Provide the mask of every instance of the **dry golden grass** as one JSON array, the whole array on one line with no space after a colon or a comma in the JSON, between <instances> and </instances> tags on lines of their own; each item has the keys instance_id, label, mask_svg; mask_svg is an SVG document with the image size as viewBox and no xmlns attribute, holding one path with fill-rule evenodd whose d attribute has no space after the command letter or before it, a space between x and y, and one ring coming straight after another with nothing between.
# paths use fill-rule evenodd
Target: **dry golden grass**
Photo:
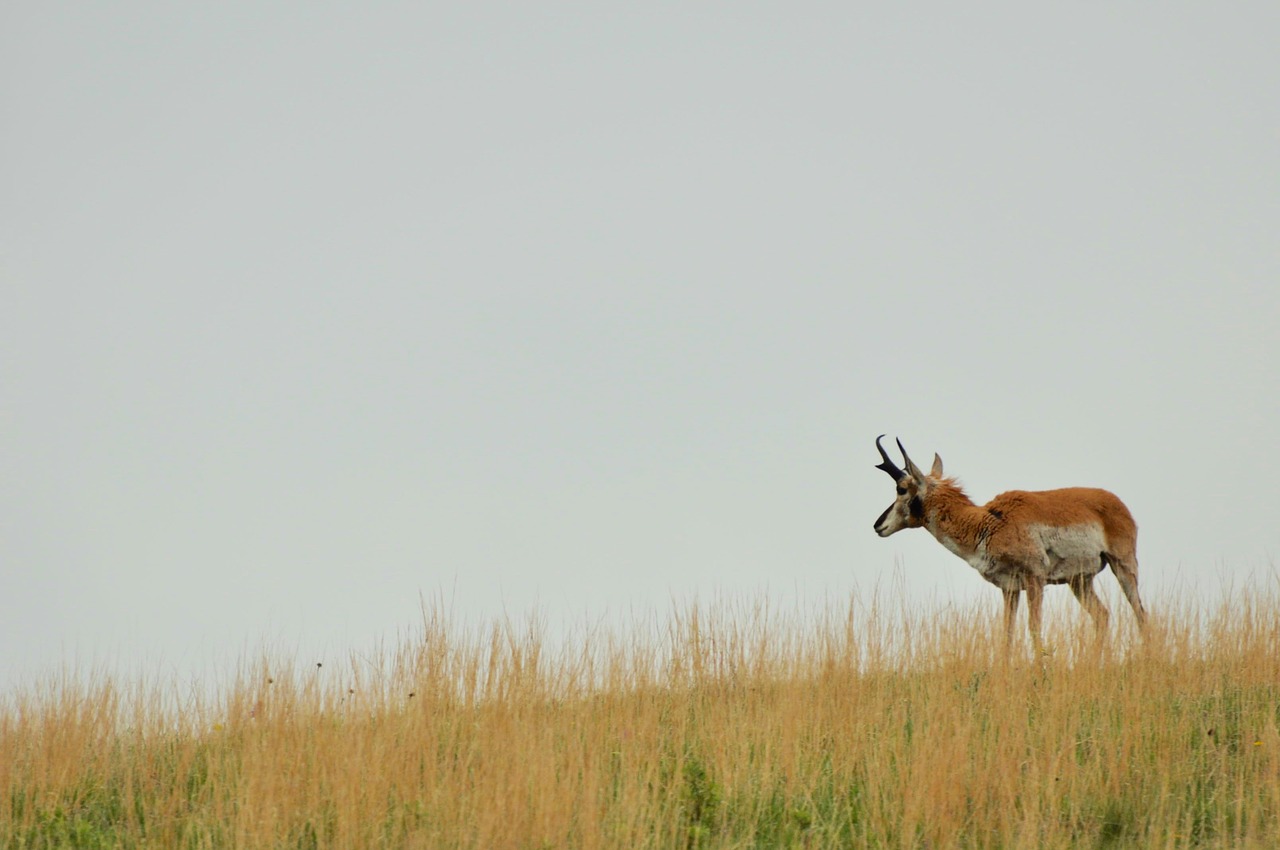
<instances>
[{"instance_id":1,"label":"dry golden grass","mask_svg":"<svg viewBox=\"0 0 1280 850\"><path fill-rule=\"evenodd\" d=\"M1048 623L1053 656L1033 660L1025 649L1006 660L991 611L906 615L859 603L779 614L763 604L695 606L621 633L590 632L553 652L537 627L500 623L480 631L454 628L437 611L427 611L421 636L401 647L332 669L265 658L214 695L177 701L165 687L89 675L28 690L0 705L0 847L483 848L1004 847L1271 847L1280 835L1280 603L1241 595L1210 612L1168 605L1145 646L1134 641L1119 611L1109 647L1097 651L1075 613Z\"/></svg>"}]
</instances>

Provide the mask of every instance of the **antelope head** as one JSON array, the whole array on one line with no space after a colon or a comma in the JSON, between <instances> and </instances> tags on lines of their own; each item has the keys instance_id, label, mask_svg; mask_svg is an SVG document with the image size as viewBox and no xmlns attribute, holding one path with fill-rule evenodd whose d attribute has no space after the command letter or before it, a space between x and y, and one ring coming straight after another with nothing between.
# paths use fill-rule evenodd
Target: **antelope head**
<instances>
[{"instance_id":1,"label":"antelope head","mask_svg":"<svg viewBox=\"0 0 1280 850\"><path fill-rule=\"evenodd\" d=\"M874 523L874 529L879 536L887 537L905 528L918 528L925 524L925 501L943 474L942 461L936 453L930 475L925 475L911 460L900 441L896 440L906 467L905 471L894 464L880 444L881 436L876 439L876 446L883 460L877 467L894 479L897 497Z\"/></svg>"}]
</instances>

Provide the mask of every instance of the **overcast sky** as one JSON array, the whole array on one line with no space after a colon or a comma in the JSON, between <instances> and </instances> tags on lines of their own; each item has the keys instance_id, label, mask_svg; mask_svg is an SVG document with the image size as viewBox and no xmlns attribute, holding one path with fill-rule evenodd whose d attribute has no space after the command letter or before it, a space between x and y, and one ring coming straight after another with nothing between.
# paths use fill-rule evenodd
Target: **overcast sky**
<instances>
[{"instance_id":1,"label":"overcast sky","mask_svg":"<svg viewBox=\"0 0 1280 850\"><path fill-rule=\"evenodd\" d=\"M424 595L477 619L540 609L550 621L613 620L712 597L845 600L888 579L920 607L999 598L996 590L922 531L879 540L870 525L894 495L872 443L880 432L901 437L919 462L938 452L979 502L1005 489L1103 485L1125 498L1138 520L1142 588L1155 614L1171 593L1211 600L1226 586L1275 585L1280 539L1280 4L462 3L36 3L0 4L0 425L0 684L85 658L190 671L270 643L337 655L414 631ZM1121 621L1113 578L1100 579Z\"/></svg>"}]
</instances>

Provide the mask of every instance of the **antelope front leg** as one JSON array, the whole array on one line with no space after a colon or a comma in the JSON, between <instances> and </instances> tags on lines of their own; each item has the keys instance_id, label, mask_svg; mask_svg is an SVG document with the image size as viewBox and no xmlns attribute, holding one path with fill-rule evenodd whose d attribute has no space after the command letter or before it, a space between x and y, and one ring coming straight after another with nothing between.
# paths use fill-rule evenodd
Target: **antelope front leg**
<instances>
[{"instance_id":1,"label":"antelope front leg","mask_svg":"<svg viewBox=\"0 0 1280 850\"><path fill-rule=\"evenodd\" d=\"M1025 586L1028 600L1029 626L1034 651L1038 655L1044 654L1044 647L1041 634L1041 613L1044 584L1038 578L1027 578Z\"/></svg>"},{"instance_id":2,"label":"antelope front leg","mask_svg":"<svg viewBox=\"0 0 1280 850\"><path fill-rule=\"evenodd\" d=\"M1006 645L1006 652L1010 650L1012 645L1015 629L1016 617L1020 599L1020 590L1002 590L1004 601L1004 613Z\"/></svg>"}]
</instances>

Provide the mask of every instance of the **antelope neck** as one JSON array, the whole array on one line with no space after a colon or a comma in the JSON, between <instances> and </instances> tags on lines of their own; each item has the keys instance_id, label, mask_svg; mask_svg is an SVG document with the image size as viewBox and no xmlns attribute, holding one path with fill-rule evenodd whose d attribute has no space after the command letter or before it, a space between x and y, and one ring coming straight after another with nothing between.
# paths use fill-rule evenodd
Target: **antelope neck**
<instances>
[{"instance_id":1,"label":"antelope neck","mask_svg":"<svg viewBox=\"0 0 1280 850\"><path fill-rule=\"evenodd\" d=\"M989 523L994 517L983 508L974 504L964 492L950 479L943 479L925 501L926 525L931 534L950 550L966 560L975 554L989 532Z\"/></svg>"}]
</instances>

